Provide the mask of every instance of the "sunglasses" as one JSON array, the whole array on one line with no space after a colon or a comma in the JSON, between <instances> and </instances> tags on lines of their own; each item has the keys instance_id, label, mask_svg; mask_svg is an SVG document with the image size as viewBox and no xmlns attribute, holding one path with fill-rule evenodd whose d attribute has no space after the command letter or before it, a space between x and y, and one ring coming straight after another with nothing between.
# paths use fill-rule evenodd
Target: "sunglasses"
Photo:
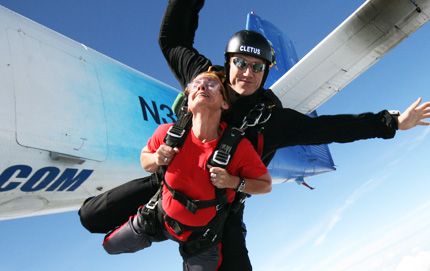
<instances>
[{"instance_id":1,"label":"sunglasses","mask_svg":"<svg viewBox=\"0 0 430 271\"><path fill-rule=\"evenodd\" d=\"M208 90L214 94L221 93L221 85L216 81L217 80L204 78L205 79L198 79L193 81L187 85L187 86L189 93L193 93L198 90L201 89L202 84L206 90Z\"/></svg>"},{"instance_id":2,"label":"sunglasses","mask_svg":"<svg viewBox=\"0 0 430 271\"><path fill-rule=\"evenodd\" d=\"M241 58L233 58L233 63L240 69L246 69L249 63L250 67L251 65L251 70L254 72L260 72L264 70L266 66L264 63L256 62L249 62Z\"/></svg>"}]
</instances>

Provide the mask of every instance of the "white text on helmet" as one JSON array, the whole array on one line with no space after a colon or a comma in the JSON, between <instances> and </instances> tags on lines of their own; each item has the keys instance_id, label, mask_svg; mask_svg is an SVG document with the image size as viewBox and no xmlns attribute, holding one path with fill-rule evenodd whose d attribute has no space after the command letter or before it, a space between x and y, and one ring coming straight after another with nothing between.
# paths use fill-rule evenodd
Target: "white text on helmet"
<instances>
[{"instance_id":1,"label":"white text on helmet","mask_svg":"<svg viewBox=\"0 0 430 271\"><path fill-rule=\"evenodd\" d=\"M239 50L243 52L247 52L260 55L260 49L258 48L250 47L252 46L241 45L239 48Z\"/></svg>"}]
</instances>

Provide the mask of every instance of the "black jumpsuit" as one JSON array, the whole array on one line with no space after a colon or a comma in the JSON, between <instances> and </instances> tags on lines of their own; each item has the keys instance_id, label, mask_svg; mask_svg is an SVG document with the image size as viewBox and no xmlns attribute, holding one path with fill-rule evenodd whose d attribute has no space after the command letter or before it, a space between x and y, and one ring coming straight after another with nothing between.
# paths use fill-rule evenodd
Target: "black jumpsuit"
<instances>
[{"instance_id":1,"label":"black jumpsuit","mask_svg":"<svg viewBox=\"0 0 430 271\"><path fill-rule=\"evenodd\" d=\"M376 114L370 113L355 115L344 115L322 116L312 118L290 109L282 108L279 100L271 91L260 88L252 95L239 97L231 107L229 115L225 118L226 122L235 126L240 126L244 116L251 110L256 103L264 97L268 97L277 105L273 108L271 117L262 130L264 137L262 160L267 166L277 149L289 146L319 144L336 142L343 143L350 142L361 139L378 138L388 139L394 137L397 127L397 120L385 110ZM198 14L203 5L205 0L169 0L160 29L159 42L162 51L172 71L183 87L201 72L207 71L208 67L212 65L211 61L197 51L193 46L195 32L198 26ZM153 179L144 178L129 182L86 201L80 210L81 222L90 232L96 232L105 233L114 227L123 224L129 216L135 214L138 207L146 203L156 191L156 185ZM245 243L242 224L243 209L227 220L223 234L222 247L223 262L219 270L252 270ZM246 129L246 136L256 148L259 127Z\"/></svg>"}]
</instances>

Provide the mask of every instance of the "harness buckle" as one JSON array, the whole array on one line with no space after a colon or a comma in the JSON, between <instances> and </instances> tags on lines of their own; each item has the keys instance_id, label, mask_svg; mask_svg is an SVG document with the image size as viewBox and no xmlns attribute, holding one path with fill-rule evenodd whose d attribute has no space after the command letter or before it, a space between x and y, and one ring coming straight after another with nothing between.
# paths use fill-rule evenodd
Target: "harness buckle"
<instances>
[{"instance_id":1,"label":"harness buckle","mask_svg":"<svg viewBox=\"0 0 430 271\"><path fill-rule=\"evenodd\" d=\"M146 208L153 210L154 210L158 203L158 201L150 201L146 204Z\"/></svg>"},{"instance_id":2,"label":"harness buckle","mask_svg":"<svg viewBox=\"0 0 430 271\"><path fill-rule=\"evenodd\" d=\"M210 229L208 228L203 235L203 237L209 237L207 236L210 232ZM212 239L212 243L213 242L216 240L217 236L217 235L216 233Z\"/></svg>"},{"instance_id":3,"label":"harness buckle","mask_svg":"<svg viewBox=\"0 0 430 271\"><path fill-rule=\"evenodd\" d=\"M252 109L244 119L243 122L246 122L247 126L250 127L257 126L255 125L260 124L259 120L263 114L264 110L266 107L265 103L258 103L260 104L256 104L254 108ZM267 118L261 123L267 122L266 121L269 119Z\"/></svg>"},{"instance_id":4,"label":"harness buckle","mask_svg":"<svg viewBox=\"0 0 430 271\"><path fill-rule=\"evenodd\" d=\"M269 112L265 118L263 118L265 119L261 121L257 124L263 124L267 122L270 118L272 113L272 110L268 110ZM263 115L263 112L262 113Z\"/></svg>"},{"instance_id":5,"label":"harness buckle","mask_svg":"<svg viewBox=\"0 0 430 271\"><path fill-rule=\"evenodd\" d=\"M173 125L168 129L167 134L173 137L180 138L183 136L186 131L184 130L186 129L181 129L177 127L174 126L176 125Z\"/></svg>"},{"instance_id":6,"label":"harness buckle","mask_svg":"<svg viewBox=\"0 0 430 271\"><path fill-rule=\"evenodd\" d=\"M191 212L191 213L195 214L198 208L197 203L200 201L198 200L188 200L185 202L187 202L185 207L187 207L185 208Z\"/></svg>"},{"instance_id":7,"label":"harness buckle","mask_svg":"<svg viewBox=\"0 0 430 271\"><path fill-rule=\"evenodd\" d=\"M236 131L241 135L243 136L245 133L245 131L243 129L235 127L232 127L230 133L231 131L232 136L235 136L236 135Z\"/></svg>"},{"instance_id":8,"label":"harness buckle","mask_svg":"<svg viewBox=\"0 0 430 271\"><path fill-rule=\"evenodd\" d=\"M228 164L231 157L231 155L226 153L219 150L216 150L214 153L212 160L221 165L226 165Z\"/></svg>"}]
</instances>

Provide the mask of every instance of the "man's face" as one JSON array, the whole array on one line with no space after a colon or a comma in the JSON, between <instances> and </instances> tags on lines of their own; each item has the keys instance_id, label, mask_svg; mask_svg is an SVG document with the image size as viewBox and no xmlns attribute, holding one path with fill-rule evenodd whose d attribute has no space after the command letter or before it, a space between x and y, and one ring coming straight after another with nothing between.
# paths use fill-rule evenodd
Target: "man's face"
<instances>
[{"instance_id":1,"label":"man's face","mask_svg":"<svg viewBox=\"0 0 430 271\"><path fill-rule=\"evenodd\" d=\"M264 61L262 59L246 55L234 54L230 59L230 73L229 71L230 86L236 93L247 96L252 94L260 87L264 74L264 70L259 72L253 71L251 67L252 63L260 63L264 64ZM240 68L234 64L234 59L239 58L244 60L249 64L244 68Z\"/></svg>"}]
</instances>

